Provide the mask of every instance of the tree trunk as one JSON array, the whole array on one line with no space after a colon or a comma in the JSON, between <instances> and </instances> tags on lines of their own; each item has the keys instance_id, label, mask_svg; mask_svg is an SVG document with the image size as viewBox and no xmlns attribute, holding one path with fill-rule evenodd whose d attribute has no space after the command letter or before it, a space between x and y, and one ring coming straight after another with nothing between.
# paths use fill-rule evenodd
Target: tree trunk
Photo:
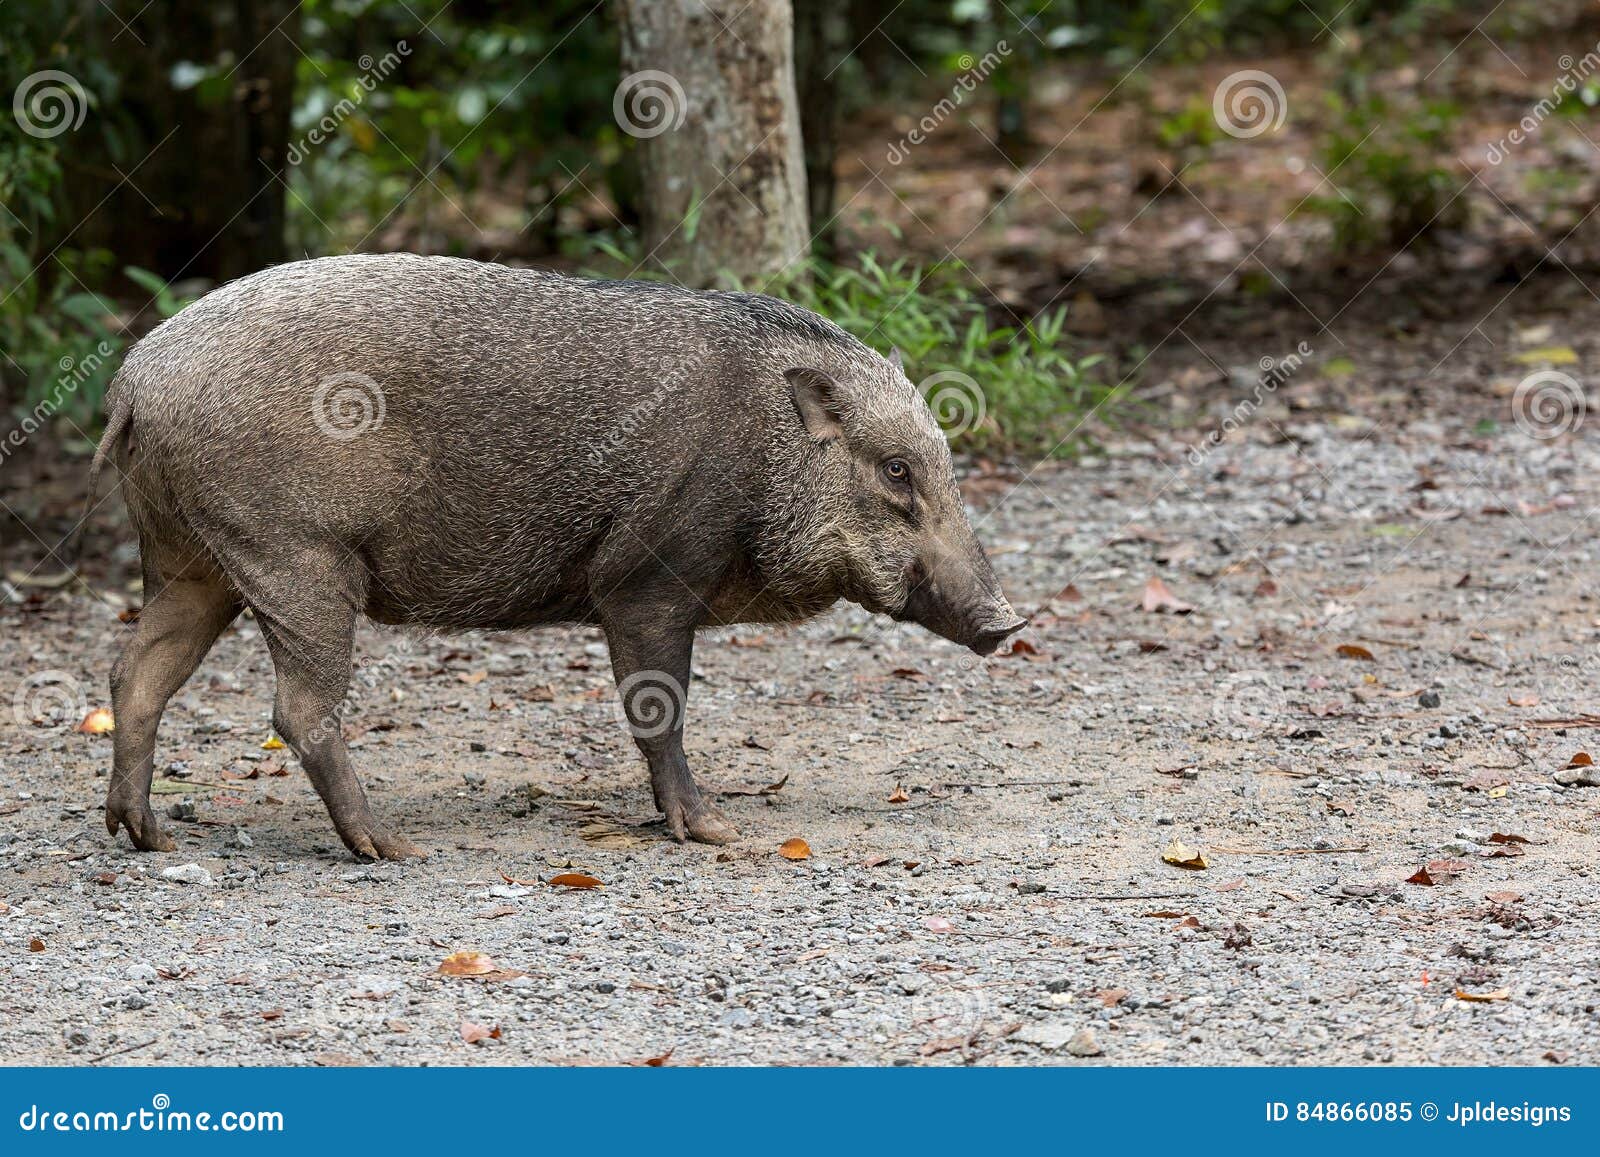
<instances>
[{"instance_id":1,"label":"tree trunk","mask_svg":"<svg viewBox=\"0 0 1600 1157\"><path fill-rule=\"evenodd\" d=\"M809 246L804 161L794 74L792 14L790 0L620 0L623 77L613 106L622 130L637 138L642 184L641 211L646 262L686 284L703 287L731 279L751 287L805 259Z\"/></svg>"},{"instance_id":2,"label":"tree trunk","mask_svg":"<svg viewBox=\"0 0 1600 1157\"><path fill-rule=\"evenodd\" d=\"M119 5L137 41L127 32L112 43L121 26L102 9L83 35L98 40L99 54L118 74L120 109L140 130L126 157L80 156L69 161L65 226L83 222L67 243L78 248L102 247L114 253L119 264L145 267L167 279L201 277L221 282L285 260L285 170L298 53L292 41L300 36L298 0L159 0L140 9L139 3ZM217 79L184 90L173 86L173 69L182 62L214 67Z\"/></svg>"},{"instance_id":3,"label":"tree trunk","mask_svg":"<svg viewBox=\"0 0 1600 1157\"><path fill-rule=\"evenodd\" d=\"M848 0L793 0L795 12L795 48L797 83L806 172L808 211L814 232L813 247L818 256L832 260L835 254L833 219L835 214L837 129L839 71L844 61L843 32Z\"/></svg>"}]
</instances>

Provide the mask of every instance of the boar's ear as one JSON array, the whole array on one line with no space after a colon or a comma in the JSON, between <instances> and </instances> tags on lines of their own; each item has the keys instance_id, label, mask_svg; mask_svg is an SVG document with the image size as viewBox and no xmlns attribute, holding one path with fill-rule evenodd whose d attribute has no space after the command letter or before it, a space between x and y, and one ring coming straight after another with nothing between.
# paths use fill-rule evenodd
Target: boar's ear
<instances>
[{"instance_id":1,"label":"boar's ear","mask_svg":"<svg viewBox=\"0 0 1600 1157\"><path fill-rule=\"evenodd\" d=\"M888 359L891 366L897 373L904 373L903 361L901 353L897 347L891 347L891 352Z\"/></svg>"},{"instance_id":2,"label":"boar's ear","mask_svg":"<svg viewBox=\"0 0 1600 1157\"><path fill-rule=\"evenodd\" d=\"M785 371L785 376L790 385L795 406L807 430L814 439L822 441L842 436L842 392L839 383L824 371L813 368L793 368Z\"/></svg>"}]
</instances>

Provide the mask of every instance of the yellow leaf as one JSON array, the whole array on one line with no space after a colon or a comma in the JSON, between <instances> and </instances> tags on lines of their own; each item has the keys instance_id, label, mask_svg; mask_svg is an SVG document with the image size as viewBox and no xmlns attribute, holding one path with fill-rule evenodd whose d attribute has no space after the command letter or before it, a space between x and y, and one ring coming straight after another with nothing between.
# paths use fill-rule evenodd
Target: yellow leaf
<instances>
[{"instance_id":1,"label":"yellow leaf","mask_svg":"<svg viewBox=\"0 0 1600 1157\"><path fill-rule=\"evenodd\" d=\"M1578 356L1570 346L1548 346L1525 351L1514 356L1516 362L1526 365L1540 364L1557 365L1569 365L1578 363Z\"/></svg>"},{"instance_id":2,"label":"yellow leaf","mask_svg":"<svg viewBox=\"0 0 1600 1157\"><path fill-rule=\"evenodd\" d=\"M270 735L265 742L261 743L261 749L270 751L281 750L285 748L284 742L277 735Z\"/></svg>"},{"instance_id":3,"label":"yellow leaf","mask_svg":"<svg viewBox=\"0 0 1600 1157\"><path fill-rule=\"evenodd\" d=\"M89 711L76 729L79 733L88 734L103 734L113 731L115 726L113 713L109 709L102 707Z\"/></svg>"},{"instance_id":4,"label":"yellow leaf","mask_svg":"<svg viewBox=\"0 0 1600 1157\"><path fill-rule=\"evenodd\" d=\"M1195 870L1207 869L1209 864L1204 855L1191 849L1174 837L1162 854L1163 861L1172 865Z\"/></svg>"},{"instance_id":5,"label":"yellow leaf","mask_svg":"<svg viewBox=\"0 0 1600 1157\"><path fill-rule=\"evenodd\" d=\"M808 859L812 853L808 843L803 839L796 837L785 842L778 850L780 855L787 859L797 861Z\"/></svg>"},{"instance_id":6,"label":"yellow leaf","mask_svg":"<svg viewBox=\"0 0 1600 1157\"><path fill-rule=\"evenodd\" d=\"M490 957L482 953L473 951L458 951L445 958L437 969L441 974L451 976L479 976L495 972L496 966Z\"/></svg>"},{"instance_id":7,"label":"yellow leaf","mask_svg":"<svg viewBox=\"0 0 1600 1157\"><path fill-rule=\"evenodd\" d=\"M1483 993L1471 993L1457 987L1454 994L1458 1000L1473 1002L1488 1002L1506 1000L1510 999L1511 993L1509 989L1503 988Z\"/></svg>"}]
</instances>

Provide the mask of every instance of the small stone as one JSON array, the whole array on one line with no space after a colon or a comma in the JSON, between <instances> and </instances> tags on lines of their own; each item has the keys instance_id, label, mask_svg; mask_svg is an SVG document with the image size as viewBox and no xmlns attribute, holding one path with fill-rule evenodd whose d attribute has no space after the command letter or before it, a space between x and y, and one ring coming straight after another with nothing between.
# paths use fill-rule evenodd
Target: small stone
<instances>
[{"instance_id":1,"label":"small stone","mask_svg":"<svg viewBox=\"0 0 1600 1157\"><path fill-rule=\"evenodd\" d=\"M615 983L607 981L603 981L595 983L595 988L597 992L608 995L614 993L617 987Z\"/></svg>"},{"instance_id":2,"label":"small stone","mask_svg":"<svg viewBox=\"0 0 1600 1157\"><path fill-rule=\"evenodd\" d=\"M146 1008L150 1005L149 999L140 993L132 993L123 998L122 1005L125 1009L132 1010L138 1010Z\"/></svg>"},{"instance_id":3,"label":"small stone","mask_svg":"<svg viewBox=\"0 0 1600 1157\"><path fill-rule=\"evenodd\" d=\"M168 817L183 822L194 822L197 817L196 805L193 801L183 800L170 805L167 810Z\"/></svg>"},{"instance_id":4,"label":"small stone","mask_svg":"<svg viewBox=\"0 0 1600 1157\"><path fill-rule=\"evenodd\" d=\"M1058 1050L1067 1044L1075 1036L1070 1026L1053 1022L1026 1025L1015 1033L1013 1039L1026 1043L1033 1044L1050 1051Z\"/></svg>"},{"instance_id":5,"label":"small stone","mask_svg":"<svg viewBox=\"0 0 1600 1157\"><path fill-rule=\"evenodd\" d=\"M1046 982L1046 992L1053 993L1061 993L1068 992L1071 987L1071 981L1064 979L1057 979Z\"/></svg>"},{"instance_id":6,"label":"small stone","mask_svg":"<svg viewBox=\"0 0 1600 1157\"><path fill-rule=\"evenodd\" d=\"M1077 1030L1068 1041L1066 1045L1067 1052L1071 1055L1081 1057L1090 1057L1102 1055L1103 1049L1090 1028L1084 1027Z\"/></svg>"},{"instance_id":7,"label":"small stone","mask_svg":"<svg viewBox=\"0 0 1600 1157\"><path fill-rule=\"evenodd\" d=\"M190 863L166 868L161 871L162 877L175 882L193 884L210 887L214 885L214 880L210 872L196 863Z\"/></svg>"},{"instance_id":8,"label":"small stone","mask_svg":"<svg viewBox=\"0 0 1600 1157\"><path fill-rule=\"evenodd\" d=\"M724 1027L739 1029L753 1027L757 1022L757 1017L751 1010L741 1007L735 1007L727 1010L719 1019L718 1024Z\"/></svg>"},{"instance_id":9,"label":"small stone","mask_svg":"<svg viewBox=\"0 0 1600 1157\"><path fill-rule=\"evenodd\" d=\"M1017 892L1022 895L1040 894L1046 892L1046 888L1045 884L1029 881L1019 881L1016 885Z\"/></svg>"},{"instance_id":10,"label":"small stone","mask_svg":"<svg viewBox=\"0 0 1600 1157\"><path fill-rule=\"evenodd\" d=\"M128 980L136 982L153 982L159 978L159 973L157 969L147 963L136 963L128 967L125 974Z\"/></svg>"},{"instance_id":11,"label":"small stone","mask_svg":"<svg viewBox=\"0 0 1600 1157\"><path fill-rule=\"evenodd\" d=\"M1438 708L1441 704L1441 699L1438 693L1432 690L1423 690L1418 696L1418 703L1420 707L1431 709Z\"/></svg>"}]
</instances>

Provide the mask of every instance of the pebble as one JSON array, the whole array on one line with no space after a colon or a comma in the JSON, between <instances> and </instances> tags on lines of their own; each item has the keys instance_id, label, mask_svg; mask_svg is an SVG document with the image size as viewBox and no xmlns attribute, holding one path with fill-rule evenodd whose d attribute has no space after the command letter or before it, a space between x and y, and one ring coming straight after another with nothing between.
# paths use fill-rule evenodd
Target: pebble
<instances>
[{"instance_id":1,"label":"pebble","mask_svg":"<svg viewBox=\"0 0 1600 1157\"><path fill-rule=\"evenodd\" d=\"M189 863L181 865L164 868L161 873L163 878L181 883L193 884L210 887L214 885L214 879L209 871L196 863Z\"/></svg>"},{"instance_id":2,"label":"pebble","mask_svg":"<svg viewBox=\"0 0 1600 1157\"><path fill-rule=\"evenodd\" d=\"M1067 1042L1066 1047L1068 1054L1079 1057L1090 1057L1102 1055L1104 1050L1098 1041L1093 1031L1088 1027L1084 1027L1077 1030Z\"/></svg>"}]
</instances>

